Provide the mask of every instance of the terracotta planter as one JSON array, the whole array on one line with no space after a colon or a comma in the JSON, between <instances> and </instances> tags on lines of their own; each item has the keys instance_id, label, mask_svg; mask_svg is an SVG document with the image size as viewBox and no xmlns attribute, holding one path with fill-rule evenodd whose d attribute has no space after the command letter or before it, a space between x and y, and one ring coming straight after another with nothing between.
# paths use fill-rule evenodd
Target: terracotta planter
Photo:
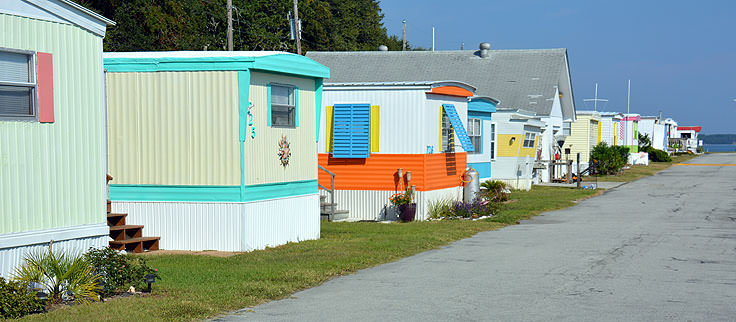
<instances>
[{"instance_id":1,"label":"terracotta planter","mask_svg":"<svg viewBox=\"0 0 736 322\"><path fill-rule=\"evenodd\" d=\"M414 220L416 211L416 203L412 203L410 204L404 204L399 206L399 216L402 222L409 222Z\"/></svg>"}]
</instances>

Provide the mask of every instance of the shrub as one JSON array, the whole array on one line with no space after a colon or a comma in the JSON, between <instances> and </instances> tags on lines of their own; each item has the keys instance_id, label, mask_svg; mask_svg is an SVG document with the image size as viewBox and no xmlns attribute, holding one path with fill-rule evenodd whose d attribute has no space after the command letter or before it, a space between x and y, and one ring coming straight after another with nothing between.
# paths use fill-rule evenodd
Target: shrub
<instances>
[{"instance_id":1,"label":"shrub","mask_svg":"<svg viewBox=\"0 0 736 322\"><path fill-rule=\"evenodd\" d=\"M648 134L643 134L639 133L638 136L638 143L639 151L644 151L646 152L651 146L651 140Z\"/></svg>"},{"instance_id":2,"label":"shrub","mask_svg":"<svg viewBox=\"0 0 736 322\"><path fill-rule=\"evenodd\" d=\"M493 202L500 202L507 201L510 196L510 192L507 185L504 182L496 180L487 180L480 185L487 190L485 192L481 192L480 197L488 201Z\"/></svg>"},{"instance_id":3,"label":"shrub","mask_svg":"<svg viewBox=\"0 0 736 322\"><path fill-rule=\"evenodd\" d=\"M650 147L645 151L647 152L649 156L649 160L653 162L671 162L672 160L670 156L665 151L656 149L651 147Z\"/></svg>"},{"instance_id":4,"label":"shrub","mask_svg":"<svg viewBox=\"0 0 736 322\"><path fill-rule=\"evenodd\" d=\"M50 301L54 303L61 302L67 295L71 294L77 303L86 303L99 300L97 292L99 288L98 284L99 276L95 273L94 268L81 256L73 256L62 252L54 253L49 249L45 251L38 251L27 254L24 258L24 263L14 271L14 279L20 281L28 283L34 282L42 284L46 289Z\"/></svg>"},{"instance_id":5,"label":"shrub","mask_svg":"<svg viewBox=\"0 0 736 322\"><path fill-rule=\"evenodd\" d=\"M0 318L19 318L25 315L43 310L43 305L39 298L33 292L29 291L28 284L29 283L17 281L6 281L4 278L0 277Z\"/></svg>"},{"instance_id":6,"label":"shrub","mask_svg":"<svg viewBox=\"0 0 736 322\"><path fill-rule=\"evenodd\" d=\"M158 278L158 274L156 270L148 266L144 258L140 256L134 256L120 253L110 248L105 248L99 249L91 248L88 252L84 254L85 259L92 265L105 281L103 292L105 296L119 292L125 292L131 285L137 289L143 289L146 285L144 281L147 274L152 274Z\"/></svg>"},{"instance_id":7,"label":"shrub","mask_svg":"<svg viewBox=\"0 0 736 322\"><path fill-rule=\"evenodd\" d=\"M428 214L430 218L443 218L452 216L453 202L447 199L441 199L437 200L432 200L428 202L427 208Z\"/></svg>"},{"instance_id":8,"label":"shrub","mask_svg":"<svg viewBox=\"0 0 736 322\"><path fill-rule=\"evenodd\" d=\"M704 153L705 151L703 146L699 146L696 148L696 152L699 153Z\"/></svg>"},{"instance_id":9,"label":"shrub","mask_svg":"<svg viewBox=\"0 0 736 322\"><path fill-rule=\"evenodd\" d=\"M497 213L501 209L501 204L497 202L490 202L481 198L475 198L472 202L468 202L458 201L454 202L452 206L451 217L470 218L475 216L479 217L486 216L491 216Z\"/></svg>"},{"instance_id":10,"label":"shrub","mask_svg":"<svg viewBox=\"0 0 736 322\"><path fill-rule=\"evenodd\" d=\"M607 175L619 173L623 167L627 164L628 160L629 148L621 146L608 146L604 141L595 146L591 154L591 159L596 165L596 174Z\"/></svg>"}]
</instances>

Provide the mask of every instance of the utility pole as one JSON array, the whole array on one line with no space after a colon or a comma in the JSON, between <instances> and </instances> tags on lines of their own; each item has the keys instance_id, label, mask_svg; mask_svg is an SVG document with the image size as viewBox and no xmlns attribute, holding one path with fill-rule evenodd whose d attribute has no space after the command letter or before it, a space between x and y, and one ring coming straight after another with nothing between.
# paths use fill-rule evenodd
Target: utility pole
<instances>
[{"instance_id":1,"label":"utility pole","mask_svg":"<svg viewBox=\"0 0 736 322\"><path fill-rule=\"evenodd\" d=\"M406 20L404 20L406 19L402 20L403 26L402 45L402 51L405 51L406 49Z\"/></svg>"},{"instance_id":2,"label":"utility pole","mask_svg":"<svg viewBox=\"0 0 736 322\"><path fill-rule=\"evenodd\" d=\"M296 33L296 37L297 53L299 55L301 55L301 27L299 19L298 10L298 0L294 0L293 2L294 6L294 18L296 30L295 35Z\"/></svg>"},{"instance_id":3,"label":"utility pole","mask_svg":"<svg viewBox=\"0 0 736 322\"><path fill-rule=\"evenodd\" d=\"M227 21L228 25L227 30L227 45L228 51L233 51L233 38L232 17L232 0L227 0Z\"/></svg>"},{"instance_id":4,"label":"utility pole","mask_svg":"<svg viewBox=\"0 0 736 322\"><path fill-rule=\"evenodd\" d=\"M432 44L431 51L435 51L435 27L432 27Z\"/></svg>"}]
</instances>

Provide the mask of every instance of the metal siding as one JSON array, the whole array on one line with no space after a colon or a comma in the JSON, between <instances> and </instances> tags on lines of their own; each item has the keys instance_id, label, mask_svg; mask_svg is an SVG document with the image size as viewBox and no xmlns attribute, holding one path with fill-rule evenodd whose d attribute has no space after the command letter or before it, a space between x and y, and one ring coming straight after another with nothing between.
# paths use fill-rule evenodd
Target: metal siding
<instances>
[{"instance_id":1,"label":"metal siding","mask_svg":"<svg viewBox=\"0 0 736 322\"><path fill-rule=\"evenodd\" d=\"M48 249L48 243L4 249L0 249L0 275L6 278L19 266L23 263L23 258L30 253ZM61 251L71 254L78 254L83 252L92 247L97 248L107 247L110 236L96 236L91 238L76 239L54 242L52 248L54 252Z\"/></svg>"},{"instance_id":2,"label":"metal siding","mask_svg":"<svg viewBox=\"0 0 736 322\"><path fill-rule=\"evenodd\" d=\"M145 225L144 234L148 236L161 236L160 249L197 251L206 250L233 251L248 251L281 245L286 243L320 238L319 198L317 194L303 196L275 199L245 203L196 203L174 202L113 202L113 212L129 213L126 221L130 224ZM276 209L286 209L289 211L273 211Z\"/></svg>"},{"instance_id":3,"label":"metal siding","mask_svg":"<svg viewBox=\"0 0 736 322\"><path fill-rule=\"evenodd\" d=\"M339 103L367 103L374 106L380 106L380 129L378 134L380 149L379 153L395 154L400 153L426 153L426 145L436 145L437 125L433 123L426 123L427 115L424 104L426 95L423 90L415 89L357 90L335 89L325 86L323 94L323 106L332 106ZM327 118L327 109L322 109L321 128L326 129L320 131L319 153L326 153L329 142L326 135L327 127L331 119ZM436 128L431 139L426 137L427 127ZM434 113L430 118L436 120L438 113ZM438 110L439 104L433 110Z\"/></svg>"},{"instance_id":4,"label":"metal siding","mask_svg":"<svg viewBox=\"0 0 736 322\"><path fill-rule=\"evenodd\" d=\"M107 73L109 172L114 178L114 184L203 185L240 185L239 147L238 80L237 72L231 71L197 72Z\"/></svg>"},{"instance_id":5,"label":"metal siding","mask_svg":"<svg viewBox=\"0 0 736 322\"><path fill-rule=\"evenodd\" d=\"M55 122L44 124L36 122L0 121L0 207L0 233L18 232L105 222L105 211L104 126L102 100L102 39L75 26L0 14L0 47L46 52L53 54Z\"/></svg>"},{"instance_id":6,"label":"metal siding","mask_svg":"<svg viewBox=\"0 0 736 322\"><path fill-rule=\"evenodd\" d=\"M315 83L313 79L288 76L277 74L254 72L251 75L250 99L253 104L254 123L256 134L255 139L246 139L245 146L246 185L317 179L317 145L315 135L315 94L314 89ZM300 121L297 128L284 128L268 127L267 122L267 103L268 99L266 85L271 82L297 86L300 90L298 105ZM282 135L286 136L290 144L291 155L289 164L285 167L281 165L278 155L279 148L277 143L281 140Z\"/></svg>"},{"instance_id":7,"label":"metal siding","mask_svg":"<svg viewBox=\"0 0 736 322\"><path fill-rule=\"evenodd\" d=\"M377 190L373 191L359 190L335 190L335 201L338 205L337 208L349 211L348 220L395 220L398 218L396 209L389 201L389 197L398 192L394 191L383 191ZM447 188L429 191L417 191L414 200L417 204L415 220L424 220L428 219L427 208L429 201L445 198L453 200L460 200L462 196L462 187ZM321 195L330 196L326 191L320 190Z\"/></svg>"}]
</instances>

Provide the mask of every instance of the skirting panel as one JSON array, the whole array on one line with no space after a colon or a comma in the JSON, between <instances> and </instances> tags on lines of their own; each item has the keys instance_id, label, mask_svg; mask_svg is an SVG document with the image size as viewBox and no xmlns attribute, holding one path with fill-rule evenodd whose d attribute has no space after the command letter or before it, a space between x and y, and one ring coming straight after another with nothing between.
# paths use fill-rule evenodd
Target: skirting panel
<instances>
[{"instance_id":1,"label":"skirting panel","mask_svg":"<svg viewBox=\"0 0 736 322\"><path fill-rule=\"evenodd\" d=\"M335 195L336 209L349 211L348 218L351 220L395 220L397 217L397 212L394 206L389 202L389 197L397 193L396 191L375 191L353 190L336 190ZM430 201L442 199L457 200L462 200L462 187L454 187L450 188L428 191L417 191L415 197L415 201L417 205L415 220L424 220L428 219L427 206ZM329 202L329 192L320 189L320 194L327 196L327 202Z\"/></svg>"},{"instance_id":2,"label":"skirting panel","mask_svg":"<svg viewBox=\"0 0 736 322\"><path fill-rule=\"evenodd\" d=\"M0 275L6 279L10 277L15 268L21 265L26 254L39 251L43 251L48 250L49 242L45 242L47 243L13 247L0 249ZM59 251L63 251L69 254L79 254L87 251L90 247L99 248L107 247L108 241L110 240L109 236L95 236L91 237L58 241L52 242L52 249L54 252Z\"/></svg>"},{"instance_id":3,"label":"skirting panel","mask_svg":"<svg viewBox=\"0 0 736 322\"><path fill-rule=\"evenodd\" d=\"M189 202L144 202L112 201L112 211L118 213L128 213L127 224L144 225L143 236L160 236L159 249L200 251L205 250L234 251L248 251L282 245L287 243L320 238L319 198L317 194L257 201L245 203Z\"/></svg>"}]
</instances>

